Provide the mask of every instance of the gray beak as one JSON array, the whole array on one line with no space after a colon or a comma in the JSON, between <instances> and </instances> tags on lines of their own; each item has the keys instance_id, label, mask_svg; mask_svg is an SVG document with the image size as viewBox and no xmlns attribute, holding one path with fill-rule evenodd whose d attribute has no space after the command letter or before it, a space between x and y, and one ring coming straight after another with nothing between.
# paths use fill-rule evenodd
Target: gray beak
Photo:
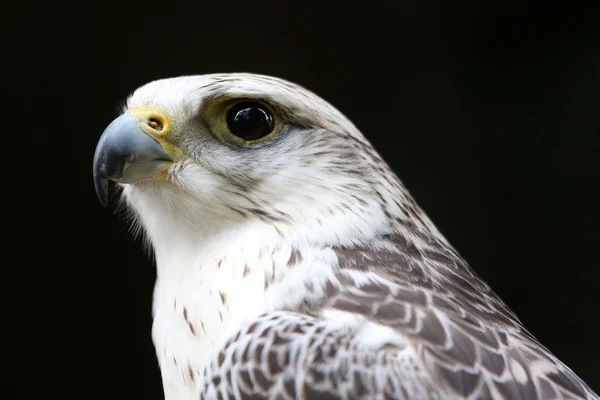
<instances>
[{"instance_id":1,"label":"gray beak","mask_svg":"<svg viewBox=\"0 0 600 400\"><path fill-rule=\"evenodd\" d=\"M100 138L94 155L93 168L94 183L98 198L104 207L108 204L109 180L121 183L131 183L153 178L159 171L160 167L171 161L169 154L157 141L142 130L136 117L130 113L126 113L113 121L105 130Z\"/></svg>"}]
</instances>

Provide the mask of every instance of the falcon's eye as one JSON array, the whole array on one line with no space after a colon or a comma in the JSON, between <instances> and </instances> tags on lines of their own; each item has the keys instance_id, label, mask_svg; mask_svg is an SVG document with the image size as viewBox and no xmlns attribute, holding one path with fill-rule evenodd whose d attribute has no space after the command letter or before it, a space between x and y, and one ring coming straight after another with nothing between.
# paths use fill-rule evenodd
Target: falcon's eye
<instances>
[{"instance_id":1,"label":"falcon's eye","mask_svg":"<svg viewBox=\"0 0 600 400\"><path fill-rule=\"evenodd\" d=\"M228 110L226 118L229 129L236 136L247 141L251 141L263 138L273 132L275 125L272 113L263 105L257 102L245 101L236 104Z\"/></svg>"}]
</instances>

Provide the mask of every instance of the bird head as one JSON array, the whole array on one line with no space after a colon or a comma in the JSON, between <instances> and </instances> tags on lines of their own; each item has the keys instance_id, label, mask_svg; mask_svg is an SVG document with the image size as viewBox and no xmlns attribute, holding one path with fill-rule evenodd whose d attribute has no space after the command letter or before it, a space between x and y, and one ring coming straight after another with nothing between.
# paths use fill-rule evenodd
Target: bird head
<instances>
[{"instance_id":1,"label":"bird head","mask_svg":"<svg viewBox=\"0 0 600 400\"><path fill-rule=\"evenodd\" d=\"M425 226L428 222L412 216L418 209L393 173L355 126L334 107L310 91L281 79L252 74L216 74L158 80L140 87L128 98L123 114L108 126L99 141L94 158L94 179L99 200L106 205L108 197L108 182L113 181L123 188L123 197L146 229L155 230L168 223L177 223L200 234L246 223L268 224L283 235L295 235L321 242L352 243L391 229L400 221Z\"/></svg>"}]
</instances>

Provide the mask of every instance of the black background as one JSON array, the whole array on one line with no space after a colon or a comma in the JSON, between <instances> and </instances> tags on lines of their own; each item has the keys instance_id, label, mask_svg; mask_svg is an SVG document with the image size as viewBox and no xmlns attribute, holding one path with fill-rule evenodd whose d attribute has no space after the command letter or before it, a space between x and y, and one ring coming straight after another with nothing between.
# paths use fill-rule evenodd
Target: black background
<instances>
[{"instance_id":1,"label":"black background","mask_svg":"<svg viewBox=\"0 0 600 400\"><path fill-rule=\"evenodd\" d=\"M600 144L600 47L597 9L560 1L532 2L528 1L476 2L370 1L352 6L350 2L254 2L83 2L79 4L2 2L2 146L3 186L2 331L8 337L4 342L5 393L16 392L14 398L34 398L43 394L73 399L162 398L159 373L150 338L150 307L155 270L138 242L130 237L127 224L113 213L114 205L102 209L93 190L91 167L96 141L130 91L151 80L171 76L217 72L255 72L282 77L312 89L340 109L366 134L455 247L514 310L535 335L594 388L600 390L600 372L597 322L600 314L599 212Z\"/></svg>"}]
</instances>

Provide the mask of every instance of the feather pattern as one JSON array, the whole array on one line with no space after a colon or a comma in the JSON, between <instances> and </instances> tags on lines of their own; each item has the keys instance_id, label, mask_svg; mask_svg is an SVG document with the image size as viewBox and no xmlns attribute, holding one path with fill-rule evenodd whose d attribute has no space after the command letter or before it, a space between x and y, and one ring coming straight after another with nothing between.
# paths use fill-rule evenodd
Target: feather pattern
<instances>
[{"instance_id":1,"label":"feather pattern","mask_svg":"<svg viewBox=\"0 0 600 400\"><path fill-rule=\"evenodd\" d=\"M239 331L226 342L204 370L201 382L201 398L309 399L313 398L340 399L598 399L591 389L526 331L513 313L467 266L461 258L444 242L429 239L427 247L418 248L402 235L382 237L377 249L337 248L338 265L334 277L324 283L321 298L293 311L278 311L265 314L243 325ZM369 323L391 328L400 341L380 342L376 348L364 348L357 339ZM351 331L342 330L324 316L330 309L364 317L366 323Z\"/></svg>"}]
</instances>

